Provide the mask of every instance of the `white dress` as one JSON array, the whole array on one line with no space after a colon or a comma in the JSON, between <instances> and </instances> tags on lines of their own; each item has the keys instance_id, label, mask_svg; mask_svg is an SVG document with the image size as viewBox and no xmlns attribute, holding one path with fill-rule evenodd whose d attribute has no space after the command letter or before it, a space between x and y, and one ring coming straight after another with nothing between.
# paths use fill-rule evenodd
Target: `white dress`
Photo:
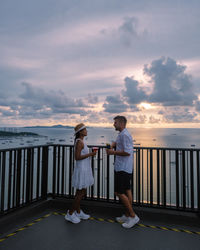
<instances>
[{"instance_id":1,"label":"white dress","mask_svg":"<svg viewBox=\"0 0 200 250\"><path fill-rule=\"evenodd\" d=\"M72 186L77 189L82 190L80 189L86 188L94 184L94 180L92 171L91 166L91 162L90 157L89 157L82 160L79 160L75 161L75 165L74 170L72 177ZM81 151L81 155L84 155L89 153L89 149L84 141L83 140L84 146L84 147ZM75 147L78 140L82 140L81 139L77 139L75 143Z\"/></svg>"}]
</instances>

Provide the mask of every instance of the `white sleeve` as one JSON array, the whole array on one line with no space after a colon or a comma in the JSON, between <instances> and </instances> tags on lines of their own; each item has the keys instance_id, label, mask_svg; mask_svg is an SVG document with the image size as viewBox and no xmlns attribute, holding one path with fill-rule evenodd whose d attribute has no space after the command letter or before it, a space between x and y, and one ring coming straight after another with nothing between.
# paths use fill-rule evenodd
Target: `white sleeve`
<instances>
[{"instance_id":1,"label":"white sleeve","mask_svg":"<svg viewBox=\"0 0 200 250\"><path fill-rule=\"evenodd\" d=\"M131 154L133 151L133 143L130 137L126 135L125 134L122 138L122 140L124 152Z\"/></svg>"}]
</instances>

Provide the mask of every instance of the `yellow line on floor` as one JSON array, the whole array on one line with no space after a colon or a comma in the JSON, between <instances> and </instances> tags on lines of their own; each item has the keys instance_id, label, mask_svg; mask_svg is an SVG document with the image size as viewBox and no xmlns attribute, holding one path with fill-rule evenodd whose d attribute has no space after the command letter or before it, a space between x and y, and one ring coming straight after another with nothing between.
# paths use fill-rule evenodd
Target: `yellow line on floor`
<instances>
[{"instance_id":1,"label":"yellow line on floor","mask_svg":"<svg viewBox=\"0 0 200 250\"><path fill-rule=\"evenodd\" d=\"M200 235L200 232L187 230L185 229L181 229L166 227L162 226L150 225L140 224L142 223L138 224L135 226L140 227L146 228L159 229L165 231L182 232L190 234L193 234ZM107 219L94 217L90 217L90 220L94 220L102 222L105 221L105 222L114 223L114 222L118 223L120 223L111 219ZM57 215L65 215L66 213L55 212L52 214ZM121 222L120 224L122 224Z\"/></svg>"},{"instance_id":2,"label":"yellow line on floor","mask_svg":"<svg viewBox=\"0 0 200 250\"><path fill-rule=\"evenodd\" d=\"M1 238L0 239L0 243L7 239L8 238L15 235L21 231L25 230L26 229L40 221L50 216L52 214L50 213L48 214L47 214L39 218L34 220L35 221L26 225L21 228L20 228L13 232Z\"/></svg>"}]
</instances>

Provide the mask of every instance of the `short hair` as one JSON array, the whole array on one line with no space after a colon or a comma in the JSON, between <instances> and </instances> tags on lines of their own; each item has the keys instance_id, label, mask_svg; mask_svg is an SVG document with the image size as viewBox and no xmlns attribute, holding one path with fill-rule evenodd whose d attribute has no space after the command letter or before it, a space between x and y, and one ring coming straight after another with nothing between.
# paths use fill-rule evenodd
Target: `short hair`
<instances>
[{"instance_id":1,"label":"short hair","mask_svg":"<svg viewBox=\"0 0 200 250\"><path fill-rule=\"evenodd\" d=\"M114 120L118 120L126 125L127 121L126 117L125 116L121 116L117 115L119 116L114 117Z\"/></svg>"}]
</instances>

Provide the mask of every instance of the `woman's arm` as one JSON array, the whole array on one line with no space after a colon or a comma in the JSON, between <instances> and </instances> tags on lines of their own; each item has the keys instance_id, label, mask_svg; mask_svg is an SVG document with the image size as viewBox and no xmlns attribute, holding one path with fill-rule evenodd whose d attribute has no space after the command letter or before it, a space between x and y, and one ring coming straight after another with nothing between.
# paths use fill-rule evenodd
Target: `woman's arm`
<instances>
[{"instance_id":1,"label":"woman's arm","mask_svg":"<svg viewBox=\"0 0 200 250\"><path fill-rule=\"evenodd\" d=\"M96 155L96 152L92 152L84 155L81 155L81 151L84 147L84 145L82 141L78 140L75 147L75 160L82 160L92 156Z\"/></svg>"}]
</instances>

